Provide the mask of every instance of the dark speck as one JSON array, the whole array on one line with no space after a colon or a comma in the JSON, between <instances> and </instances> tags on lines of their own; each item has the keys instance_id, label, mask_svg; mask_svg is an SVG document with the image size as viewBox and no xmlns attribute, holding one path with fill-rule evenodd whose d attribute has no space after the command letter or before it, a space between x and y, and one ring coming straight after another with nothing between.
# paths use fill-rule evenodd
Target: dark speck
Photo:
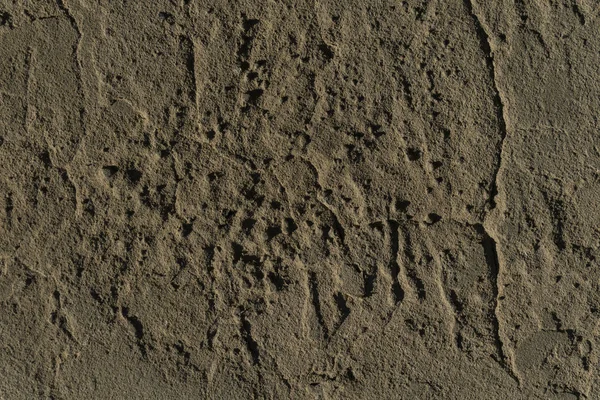
<instances>
[{"instance_id":1,"label":"dark speck","mask_svg":"<svg viewBox=\"0 0 600 400\"><path fill-rule=\"evenodd\" d=\"M140 180L142 176L142 172L139 171L135 169L130 169L126 171L126 177L129 182L133 184L137 184Z\"/></svg>"},{"instance_id":2,"label":"dark speck","mask_svg":"<svg viewBox=\"0 0 600 400\"><path fill-rule=\"evenodd\" d=\"M428 221L425 223L428 225L432 225L440 221L442 218L441 216L435 213L429 213L428 216Z\"/></svg>"},{"instance_id":3,"label":"dark speck","mask_svg":"<svg viewBox=\"0 0 600 400\"><path fill-rule=\"evenodd\" d=\"M409 148L407 151L407 155L409 160L411 161L415 161L419 159L421 156L421 152L419 149L413 148Z\"/></svg>"},{"instance_id":4,"label":"dark speck","mask_svg":"<svg viewBox=\"0 0 600 400\"><path fill-rule=\"evenodd\" d=\"M110 178L114 176L119 170L120 169L116 166L113 165L109 166L104 166L102 169L104 174L106 178Z\"/></svg>"}]
</instances>

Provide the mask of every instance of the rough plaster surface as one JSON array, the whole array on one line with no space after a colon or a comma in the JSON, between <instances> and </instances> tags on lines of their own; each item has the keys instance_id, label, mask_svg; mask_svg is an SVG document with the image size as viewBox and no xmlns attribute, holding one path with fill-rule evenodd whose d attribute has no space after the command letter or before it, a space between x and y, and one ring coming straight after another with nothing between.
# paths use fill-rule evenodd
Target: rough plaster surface
<instances>
[{"instance_id":1,"label":"rough plaster surface","mask_svg":"<svg viewBox=\"0 0 600 400\"><path fill-rule=\"evenodd\" d=\"M600 399L599 363L600 145L598 134L600 38L600 6L595 0L344 0L155 0L0 0L0 397L5 399Z\"/></svg>"}]
</instances>

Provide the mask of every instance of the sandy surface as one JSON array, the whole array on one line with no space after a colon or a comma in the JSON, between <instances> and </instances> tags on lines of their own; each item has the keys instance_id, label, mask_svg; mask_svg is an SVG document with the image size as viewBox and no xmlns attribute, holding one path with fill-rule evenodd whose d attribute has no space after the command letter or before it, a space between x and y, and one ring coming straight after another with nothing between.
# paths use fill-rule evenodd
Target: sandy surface
<instances>
[{"instance_id":1,"label":"sandy surface","mask_svg":"<svg viewBox=\"0 0 600 400\"><path fill-rule=\"evenodd\" d=\"M599 126L600 5L595 0L376 0L155 0L0 0L0 399L600 399L599 362L600 153Z\"/></svg>"}]
</instances>

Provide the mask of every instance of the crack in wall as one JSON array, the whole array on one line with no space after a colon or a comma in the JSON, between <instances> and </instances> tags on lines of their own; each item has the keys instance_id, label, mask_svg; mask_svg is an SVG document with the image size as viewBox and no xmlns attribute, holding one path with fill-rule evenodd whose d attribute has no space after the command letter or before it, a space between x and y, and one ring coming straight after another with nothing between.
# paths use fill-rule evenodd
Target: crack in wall
<instances>
[{"instance_id":1,"label":"crack in wall","mask_svg":"<svg viewBox=\"0 0 600 400\"><path fill-rule=\"evenodd\" d=\"M251 324L246 317L242 314L240 318L241 326L240 330L242 338L243 338L246 344L247 348L252 360L252 364L256 365L260 364L260 354L258 344L255 340L252 335L252 328Z\"/></svg>"},{"instance_id":2,"label":"crack in wall","mask_svg":"<svg viewBox=\"0 0 600 400\"><path fill-rule=\"evenodd\" d=\"M500 359L498 360L501 365L507 372L517 383L521 384L521 380L512 359L508 357L504 341L500 332L501 328L499 313L501 293L501 275L503 270L499 255L497 241L488 231L483 224L476 224L472 226L478 234L481 235L481 244L483 248L485 260L489 268L489 277L493 291L492 296L494 300L493 307L493 322L495 346L497 347Z\"/></svg>"},{"instance_id":3,"label":"crack in wall","mask_svg":"<svg viewBox=\"0 0 600 400\"><path fill-rule=\"evenodd\" d=\"M395 305L402 303L405 293L400 283L400 266L398 262L399 252L399 233L400 227L398 222L394 220L388 220L388 225L390 233L390 238L391 256L389 266L392 279L392 292L394 299Z\"/></svg>"},{"instance_id":4,"label":"crack in wall","mask_svg":"<svg viewBox=\"0 0 600 400\"><path fill-rule=\"evenodd\" d=\"M489 190L489 197L488 202L491 210L495 209L497 205L496 200L498 193L498 186L497 182L499 173L502 165L504 148L504 143L507 136L507 127L504 102L499 88L494 57L493 52L491 48L490 35L487 28L483 24L479 15L475 12L472 0L465 0L464 2L468 12L472 18L480 41L480 47L485 55L487 68L490 74L490 78L493 84L494 93L494 103L496 110L496 114L499 127L500 139L497 147L498 159L494 170L491 184Z\"/></svg>"},{"instance_id":5,"label":"crack in wall","mask_svg":"<svg viewBox=\"0 0 600 400\"><path fill-rule=\"evenodd\" d=\"M87 137L87 128L85 119L87 113L85 104L86 102L86 95L84 90L83 75L83 69L80 57L81 42L83 38L83 34L78 23L77 22L65 0L56 0L58 7L68 20L70 24L75 31L77 35L76 43L73 47L73 55L75 66L75 74L79 83L79 90L83 100L83 104L79 111L79 120L83 133L83 137ZM81 146L82 138L78 142L77 146L73 155L74 159Z\"/></svg>"},{"instance_id":6,"label":"crack in wall","mask_svg":"<svg viewBox=\"0 0 600 400\"><path fill-rule=\"evenodd\" d=\"M480 48L484 52L487 66L494 91L494 101L500 137L497 147L497 162L493 172L492 181L490 186L488 202L489 208L485 214L483 223L473 225L477 232L482 235L482 244L486 261L490 269L490 278L493 289L494 305L493 315L496 347L498 348L500 358L499 363L514 380L521 386L522 382L513 360L507 354L506 347L501 334L501 321L499 316L500 308L501 284L504 269L500 259L498 241L488 230L485 225L490 211L496 209L497 205L496 197L498 193L498 177L502 166L505 141L507 137L507 119L505 113L505 104L499 86L494 56L491 45L489 29L485 25L475 9L473 0L464 0L465 6L473 21L480 43Z\"/></svg>"},{"instance_id":7,"label":"crack in wall","mask_svg":"<svg viewBox=\"0 0 600 400\"><path fill-rule=\"evenodd\" d=\"M310 272L308 281L309 285L312 305L313 305L317 320L318 323L321 328L323 335L326 341L330 340L329 339L329 332L326 324L321 306L320 295L317 281L317 277L314 272Z\"/></svg>"}]
</instances>

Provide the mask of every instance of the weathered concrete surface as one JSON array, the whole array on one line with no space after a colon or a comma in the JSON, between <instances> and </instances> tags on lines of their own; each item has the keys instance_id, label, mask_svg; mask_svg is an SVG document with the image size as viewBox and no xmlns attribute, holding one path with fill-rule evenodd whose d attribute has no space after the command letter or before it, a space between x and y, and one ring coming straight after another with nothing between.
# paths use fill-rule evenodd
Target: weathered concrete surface
<instances>
[{"instance_id":1,"label":"weathered concrete surface","mask_svg":"<svg viewBox=\"0 0 600 400\"><path fill-rule=\"evenodd\" d=\"M598 363L599 348L600 144L598 133L600 42L598 3L592 0L312 1L212 1L0 0L0 399L599 399Z\"/></svg>"}]
</instances>

